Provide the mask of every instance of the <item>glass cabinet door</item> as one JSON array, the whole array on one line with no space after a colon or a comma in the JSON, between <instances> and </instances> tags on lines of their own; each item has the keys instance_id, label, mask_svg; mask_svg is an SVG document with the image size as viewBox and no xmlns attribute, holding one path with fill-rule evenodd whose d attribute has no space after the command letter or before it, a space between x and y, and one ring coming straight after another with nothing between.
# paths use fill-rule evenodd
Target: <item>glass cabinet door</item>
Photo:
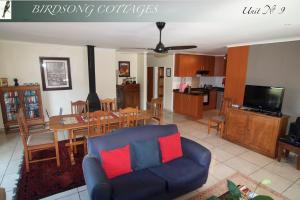
<instances>
[{"instance_id":1,"label":"glass cabinet door","mask_svg":"<svg viewBox=\"0 0 300 200\"><path fill-rule=\"evenodd\" d=\"M17 91L12 91L14 92L5 92L3 93L4 97L5 106L7 115L7 121L15 121L16 119L16 114L18 110L20 103L19 95Z\"/></svg>"},{"instance_id":2,"label":"glass cabinet door","mask_svg":"<svg viewBox=\"0 0 300 200\"><path fill-rule=\"evenodd\" d=\"M40 117L39 104L39 100L37 94L38 93L34 90L25 90L23 94L23 98L24 104L25 110L24 108L25 114L27 119L33 119L38 118Z\"/></svg>"}]
</instances>

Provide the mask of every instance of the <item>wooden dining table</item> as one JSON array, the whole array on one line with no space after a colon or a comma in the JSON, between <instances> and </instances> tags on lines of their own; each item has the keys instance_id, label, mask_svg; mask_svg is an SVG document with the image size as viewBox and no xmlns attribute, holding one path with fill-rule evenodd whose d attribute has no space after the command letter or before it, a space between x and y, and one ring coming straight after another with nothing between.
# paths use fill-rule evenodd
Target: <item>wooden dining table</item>
<instances>
[{"instance_id":1,"label":"wooden dining table","mask_svg":"<svg viewBox=\"0 0 300 200\"><path fill-rule=\"evenodd\" d=\"M82 116L79 114L70 114L66 115L61 115L53 116L49 118L49 128L53 130L54 134L55 140L58 144L58 132L61 131L68 131L70 144L72 144L74 138L70 137L70 133L74 130L81 129L87 129L89 125L88 121L83 120L79 122L79 121L72 123L67 123L69 124L64 123L64 119L69 118L75 117L76 118ZM137 116L137 120L139 121L143 121L145 125L146 121L152 118L152 110L140 110ZM120 122L119 113L117 112L114 112L110 113L112 116L110 120L109 120L111 124L116 124ZM73 165L75 164L74 155L73 151L69 151L72 166Z\"/></svg>"}]
</instances>

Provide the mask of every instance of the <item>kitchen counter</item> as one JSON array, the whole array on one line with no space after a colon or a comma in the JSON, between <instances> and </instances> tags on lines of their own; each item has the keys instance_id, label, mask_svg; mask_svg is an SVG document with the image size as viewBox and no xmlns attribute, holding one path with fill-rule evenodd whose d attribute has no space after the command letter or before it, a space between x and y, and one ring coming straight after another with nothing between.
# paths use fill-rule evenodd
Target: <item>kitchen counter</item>
<instances>
[{"instance_id":1,"label":"kitchen counter","mask_svg":"<svg viewBox=\"0 0 300 200\"><path fill-rule=\"evenodd\" d=\"M175 113L177 113L185 115L198 119L202 118L203 114L203 108L204 94L199 92L199 93L194 92L190 93L184 93L177 91L179 90L174 90L173 108Z\"/></svg>"},{"instance_id":2,"label":"kitchen counter","mask_svg":"<svg viewBox=\"0 0 300 200\"><path fill-rule=\"evenodd\" d=\"M204 95L208 93L210 91L214 90L224 92L224 88L220 87L213 87L211 88L192 88L190 93L188 93L188 89L185 89L185 92L183 92L184 94L197 95ZM178 93L183 93L178 91L180 90L179 89L174 89L173 92Z\"/></svg>"}]
</instances>

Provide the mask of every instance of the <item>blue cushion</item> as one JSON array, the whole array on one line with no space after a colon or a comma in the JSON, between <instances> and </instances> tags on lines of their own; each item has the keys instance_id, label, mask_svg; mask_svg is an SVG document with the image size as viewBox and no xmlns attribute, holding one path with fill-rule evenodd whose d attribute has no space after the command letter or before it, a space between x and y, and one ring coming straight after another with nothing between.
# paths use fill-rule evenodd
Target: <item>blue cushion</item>
<instances>
[{"instance_id":1,"label":"blue cushion","mask_svg":"<svg viewBox=\"0 0 300 200\"><path fill-rule=\"evenodd\" d=\"M183 157L169 162L157 167L149 168L150 171L156 175L164 179L167 183L167 187L169 192L172 192L183 191L190 185L198 184L198 187L205 183L206 179L207 172L206 168L197 164L193 161L187 158Z\"/></svg>"},{"instance_id":2,"label":"blue cushion","mask_svg":"<svg viewBox=\"0 0 300 200\"><path fill-rule=\"evenodd\" d=\"M178 132L177 126L174 124L171 124L167 125L149 125L141 126L130 128L125 128L119 129L109 134L108 134L101 136L89 138L88 139L87 144L88 142L88 152L94 156L100 159L99 152L102 150L113 149L124 146L134 141L143 140L147 140L160 137L169 135Z\"/></svg>"},{"instance_id":3,"label":"blue cushion","mask_svg":"<svg viewBox=\"0 0 300 200\"><path fill-rule=\"evenodd\" d=\"M112 196L114 200L130 200L151 199L155 196L160 195L164 193L166 193L166 185L165 181L152 173L149 170L145 169L143 170L135 171L135 172L121 176L115 178L111 180L112 190Z\"/></svg>"},{"instance_id":4,"label":"blue cushion","mask_svg":"<svg viewBox=\"0 0 300 200\"><path fill-rule=\"evenodd\" d=\"M132 162L133 168L134 170L138 170L156 166L160 165L159 148L158 144L156 139L149 139L151 140L136 141L130 144L131 150Z\"/></svg>"}]
</instances>

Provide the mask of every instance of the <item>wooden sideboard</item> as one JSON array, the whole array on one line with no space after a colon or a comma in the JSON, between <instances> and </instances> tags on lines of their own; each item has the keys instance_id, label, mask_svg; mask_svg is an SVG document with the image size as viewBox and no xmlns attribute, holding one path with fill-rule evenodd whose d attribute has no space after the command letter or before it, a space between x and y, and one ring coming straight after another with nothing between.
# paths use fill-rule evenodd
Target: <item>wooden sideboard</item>
<instances>
[{"instance_id":1,"label":"wooden sideboard","mask_svg":"<svg viewBox=\"0 0 300 200\"><path fill-rule=\"evenodd\" d=\"M281 117L277 117L254 112L239 109L229 108L226 118L225 131L223 137L228 140L265 155L274 158L276 157L277 147L277 141L279 137L285 133L288 122L288 116L284 115Z\"/></svg>"},{"instance_id":2,"label":"wooden sideboard","mask_svg":"<svg viewBox=\"0 0 300 200\"><path fill-rule=\"evenodd\" d=\"M118 108L134 107L140 107L140 85L138 84L130 84L126 85L117 85L117 100Z\"/></svg>"}]
</instances>

